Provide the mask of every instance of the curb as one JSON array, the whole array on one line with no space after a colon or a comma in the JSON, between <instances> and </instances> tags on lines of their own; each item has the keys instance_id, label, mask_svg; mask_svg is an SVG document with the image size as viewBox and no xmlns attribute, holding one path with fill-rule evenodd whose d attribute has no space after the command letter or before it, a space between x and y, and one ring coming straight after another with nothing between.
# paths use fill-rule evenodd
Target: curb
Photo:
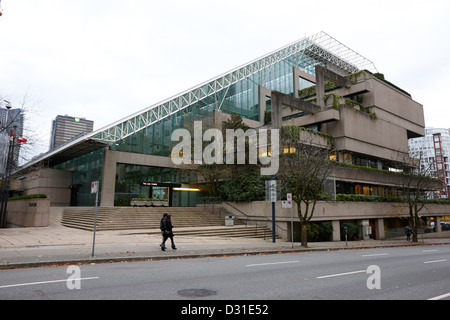
<instances>
[{"instance_id":1,"label":"curb","mask_svg":"<svg viewBox=\"0 0 450 320\"><path fill-rule=\"evenodd\" d=\"M50 267L74 265L100 264L150 261L159 261L168 260L187 259L210 258L234 256L266 255L296 253L318 252L329 251L354 250L383 248L400 247L450 245L450 242L447 243L441 243L427 244L423 243L411 244L388 244L371 246L367 245L334 248L330 247L318 248L296 248L274 249L266 249L250 251L235 251L215 253L211 252L188 254L179 254L171 256L138 256L134 257L96 258L95 257L91 258L44 261L28 262L0 264L0 270L29 268L46 267Z\"/></svg>"}]
</instances>

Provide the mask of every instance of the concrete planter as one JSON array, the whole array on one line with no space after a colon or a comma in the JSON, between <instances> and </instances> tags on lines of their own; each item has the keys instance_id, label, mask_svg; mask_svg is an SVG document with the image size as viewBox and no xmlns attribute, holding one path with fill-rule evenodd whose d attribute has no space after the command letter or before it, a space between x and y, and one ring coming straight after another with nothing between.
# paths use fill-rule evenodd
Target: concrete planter
<instances>
[{"instance_id":1,"label":"concrete planter","mask_svg":"<svg viewBox=\"0 0 450 320\"><path fill-rule=\"evenodd\" d=\"M137 206L141 207L145 206L149 207L147 206L152 206L153 202L150 200L133 200L130 202L131 206Z\"/></svg>"},{"instance_id":2,"label":"concrete planter","mask_svg":"<svg viewBox=\"0 0 450 320\"><path fill-rule=\"evenodd\" d=\"M16 200L8 201L7 210L7 220L8 226L15 227L47 227L49 224L50 200L51 199L38 198L34 199L28 199Z\"/></svg>"},{"instance_id":3,"label":"concrete planter","mask_svg":"<svg viewBox=\"0 0 450 320\"><path fill-rule=\"evenodd\" d=\"M153 202L153 206L159 207L164 206L168 206L168 201L158 200L154 200Z\"/></svg>"},{"instance_id":4,"label":"concrete planter","mask_svg":"<svg viewBox=\"0 0 450 320\"><path fill-rule=\"evenodd\" d=\"M132 200L130 203L131 206L146 207L154 206L157 207L165 206L165 207L169 206L169 205L168 201L160 200Z\"/></svg>"}]
</instances>

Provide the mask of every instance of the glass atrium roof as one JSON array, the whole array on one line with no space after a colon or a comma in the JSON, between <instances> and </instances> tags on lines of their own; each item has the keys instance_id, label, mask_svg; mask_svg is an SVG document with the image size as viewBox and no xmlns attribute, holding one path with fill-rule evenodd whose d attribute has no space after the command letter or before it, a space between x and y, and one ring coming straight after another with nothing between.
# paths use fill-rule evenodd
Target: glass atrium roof
<instances>
[{"instance_id":1,"label":"glass atrium roof","mask_svg":"<svg viewBox=\"0 0 450 320\"><path fill-rule=\"evenodd\" d=\"M107 143L113 143L124 138L182 110L199 101L229 87L248 76L257 73L282 60L289 58L297 68L313 75L316 63L328 67L332 64L344 73L352 73L366 69L376 74L377 70L372 62L341 43L324 32L321 32L295 42L215 78L157 104L149 107L124 119L118 121L109 126L99 130L92 134L91 139Z\"/></svg>"},{"instance_id":2,"label":"glass atrium roof","mask_svg":"<svg viewBox=\"0 0 450 320\"><path fill-rule=\"evenodd\" d=\"M53 158L57 161L58 154L64 154L65 150L71 148L85 151L92 147L97 148L114 143L146 128L207 98L217 96L220 91L227 90L233 85L244 79L267 69L281 61L288 61L291 66L313 75L317 64L321 65L341 74L348 74L363 70L368 70L373 73L378 72L374 64L369 60L354 51L324 32L320 32L311 36L299 40L210 80L170 98L115 122L110 125L95 131L47 153L25 165L25 167L44 159ZM81 147L88 144L88 149Z\"/></svg>"}]
</instances>

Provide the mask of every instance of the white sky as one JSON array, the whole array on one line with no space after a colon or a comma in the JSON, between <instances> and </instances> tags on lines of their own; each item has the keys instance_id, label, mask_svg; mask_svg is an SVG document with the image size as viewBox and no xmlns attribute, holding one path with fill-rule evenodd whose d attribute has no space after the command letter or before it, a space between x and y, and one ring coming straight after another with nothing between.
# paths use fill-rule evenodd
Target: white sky
<instances>
[{"instance_id":1,"label":"white sky","mask_svg":"<svg viewBox=\"0 0 450 320\"><path fill-rule=\"evenodd\" d=\"M426 126L450 128L450 105L447 95L450 84L450 0L406 0L305 1L229 0L225 1L205 0L169 0L159 1L137 0L2 0L3 15L0 19L0 98L9 100L18 107L25 97L29 111L26 120L35 129L34 138L40 141L36 153L47 151L52 120L59 114L84 117L95 122L94 131L102 127L304 37L323 31L373 62L386 79L409 92L416 101L424 105Z\"/></svg>"}]
</instances>

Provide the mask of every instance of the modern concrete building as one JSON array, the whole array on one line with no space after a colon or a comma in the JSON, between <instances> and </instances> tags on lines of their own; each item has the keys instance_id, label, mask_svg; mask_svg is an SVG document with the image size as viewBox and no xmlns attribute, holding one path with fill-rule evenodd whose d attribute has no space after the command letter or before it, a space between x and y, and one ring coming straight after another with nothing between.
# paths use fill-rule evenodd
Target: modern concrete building
<instances>
[{"instance_id":1,"label":"modern concrete building","mask_svg":"<svg viewBox=\"0 0 450 320\"><path fill-rule=\"evenodd\" d=\"M334 139L335 150L329 157L341 164L334 173L337 193L382 196L397 196L401 185L400 176L395 173L410 163L408 139L425 136L423 106L412 99L410 94L389 82L377 70L374 64L327 34L322 32L295 42L157 104L135 113L106 127L78 138L28 163L16 174L21 180L21 187L25 193L31 193L30 184L50 193L51 202L60 205L93 206L95 197L90 191L91 181L100 181L100 206L129 205L132 198L142 195L152 198L166 198L171 206L195 206L202 187L202 182L193 172L175 165L170 156L175 143L170 139L175 129L184 128L192 131L194 121L202 121L204 129L218 126L233 113L239 114L250 128L279 128L286 125L300 126L331 135ZM404 227L399 218L408 217L408 210L401 204L344 202L322 202L316 207L315 221L332 221L334 229L333 239L340 239L340 221L354 221L364 226L365 230L372 229L371 236L381 239L386 236L385 230ZM267 202L223 204L224 208L238 215L243 214L264 222L270 215L270 207ZM287 226L277 232L289 239L290 214L277 203L277 223ZM422 216L439 217L448 212L449 206L437 206L424 210ZM40 179L33 169L43 173L49 179Z\"/></svg>"},{"instance_id":2,"label":"modern concrete building","mask_svg":"<svg viewBox=\"0 0 450 320\"><path fill-rule=\"evenodd\" d=\"M58 115L52 122L52 130L50 140L50 150L51 150L67 142L76 137L84 135L93 131L94 122L90 120L86 120L85 118L75 117L70 116L66 115Z\"/></svg>"}]
</instances>

